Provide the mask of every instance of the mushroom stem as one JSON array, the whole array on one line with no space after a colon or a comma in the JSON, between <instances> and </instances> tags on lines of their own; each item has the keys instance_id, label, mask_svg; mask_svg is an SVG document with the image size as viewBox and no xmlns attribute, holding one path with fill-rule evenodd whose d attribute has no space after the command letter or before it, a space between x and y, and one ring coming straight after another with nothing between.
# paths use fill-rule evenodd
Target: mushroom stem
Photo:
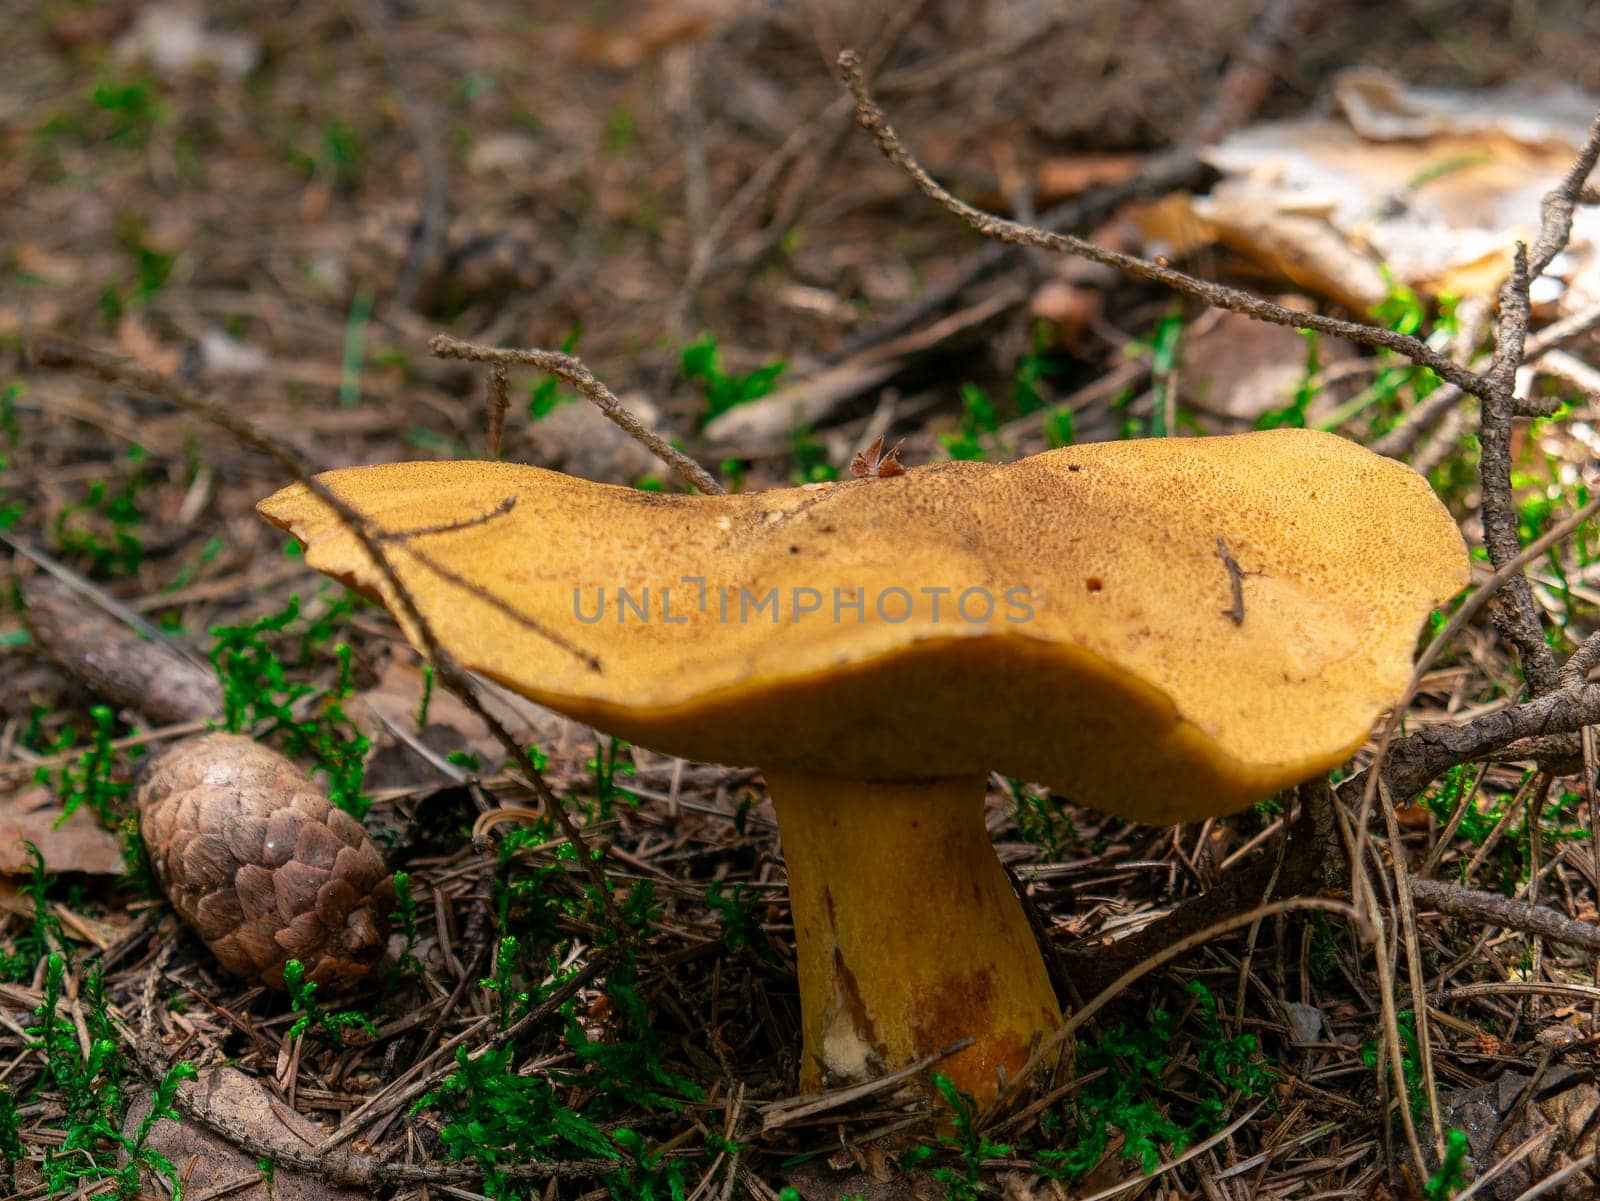
<instances>
[{"instance_id":1,"label":"mushroom stem","mask_svg":"<svg viewBox=\"0 0 1600 1201\"><path fill-rule=\"evenodd\" d=\"M804 1047L799 1083L805 1090L869 1080L971 1037L974 1045L942 1061L936 1068L983 1105L997 1095L1001 1070L1010 1078L1023 1066L1033 1040L1058 1028L1062 1013L1025 914L993 849L983 820L986 777L973 775L904 782L845 779L786 772L766 772L782 835L796 936Z\"/></svg>"}]
</instances>

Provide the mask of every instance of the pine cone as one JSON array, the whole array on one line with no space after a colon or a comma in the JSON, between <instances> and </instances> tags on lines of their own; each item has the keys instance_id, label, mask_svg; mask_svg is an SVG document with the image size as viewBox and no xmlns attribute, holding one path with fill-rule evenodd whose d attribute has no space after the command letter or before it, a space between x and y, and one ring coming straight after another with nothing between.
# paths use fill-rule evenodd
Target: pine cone
<instances>
[{"instance_id":1,"label":"pine cone","mask_svg":"<svg viewBox=\"0 0 1600 1201\"><path fill-rule=\"evenodd\" d=\"M307 978L329 987L343 987L365 976L383 955L394 898L392 880L377 849L357 820L332 805L291 761L243 736L216 733L180 742L148 764L137 789L142 834L158 878L172 905L230 972L282 989L284 964L293 957L305 965Z\"/></svg>"}]
</instances>

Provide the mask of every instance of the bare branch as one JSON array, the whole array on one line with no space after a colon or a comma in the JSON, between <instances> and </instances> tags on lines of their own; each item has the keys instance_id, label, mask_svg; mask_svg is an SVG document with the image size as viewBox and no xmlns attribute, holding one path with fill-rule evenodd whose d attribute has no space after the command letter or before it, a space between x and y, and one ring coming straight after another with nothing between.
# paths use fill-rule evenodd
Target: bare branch
<instances>
[{"instance_id":1,"label":"bare branch","mask_svg":"<svg viewBox=\"0 0 1600 1201\"><path fill-rule=\"evenodd\" d=\"M1587 140L1559 186L1546 195L1543 201L1540 233L1530 256L1529 279L1537 279L1570 242L1574 211L1580 203L1587 203L1587 181L1600 158L1600 115L1591 126Z\"/></svg>"},{"instance_id":2,"label":"bare branch","mask_svg":"<svg viewBox=\"0 0 1600 1201\"><path fill-rule=\"evenodd\" d=\"M943 188L906 149L866 87L859 60L853 51L844 51L837 60L844 80L856 99L856 121L871 134L885 158L903 171L924 194L987 238L1004 243L1075 255L1188 294L1216 307L1238 312L1270 323L1319 332L1398 352L1470 394L1481 396L1489 389L1486 380L1415 338L1380 327L1294 310L1140 257L1112 251L1069 234L1046 231L987 213L963 202Z\"/></svg>"},{"instance_id":3,"label":"bare branch","mask_svg":"<svg viewBox=\"0 0 1600 1201\"><path fill-rule=\"evenodd\" d=\"M1480 444L1481 513L1485 545L1497 570L1517 557L1520 547L1519 523L1511 484L1512 426L1516 415L1515 374L1522 363L1531 315L1529 289L1531 278L1525 246L1517 245L1512 273L1502 290L1495 355L1487 375L1488 388L1481 395ZM1495 625L1516 651L1531 692L1536 696L1550 692L1557 684L1557 667L1544 635L1542 615L1525 575L1519 569L1507 580L1494 611Z\"/></svg>"},{"instance_id":4,"label":"bare branch","mask_svg":"<svg viewBox=\"0 0 1600 1201\"><path fill-rule=\"evenodd\" d=\"M578 358L564 353L534 349L506 349L481 346L439 334L430 340L429 347L434 356L501 365L515 364L529 366L553 375L578 391L607 417L674 470L685 483L704 494L725 495L725 488L699 464L643 425L602 382L597 379Z\"/></svg>"}]
</instances>

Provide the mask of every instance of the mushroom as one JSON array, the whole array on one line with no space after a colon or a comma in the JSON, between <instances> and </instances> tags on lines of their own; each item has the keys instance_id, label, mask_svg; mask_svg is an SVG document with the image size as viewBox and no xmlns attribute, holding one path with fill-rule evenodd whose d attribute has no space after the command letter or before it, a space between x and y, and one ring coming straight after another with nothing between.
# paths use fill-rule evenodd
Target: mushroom
<instances>
[{"instance_id":1,"label":"mushroom","mask_svg":"<svg viewBox=\"0 0 1600 1201\"><path fill-rule=\"evenodd\" d=\"M1415 471L1329 434L1286 430L1222 437L1076 445L1002 465L945 461L891 476L727 496L670 495L597 484L532 467L484 462L401 463L328 472L319 481L365 517L439 641L461 663L545 705L636 743L696 760L761 766L776 806L790 882L803 1025L802 1088L864 1080L973 1039L939 1066L961 1088L986 1102L1062 1018L1041 954L983 823L989 771L1041 782L1065 797L1129 819L1162 825L1229 813L1343 763L1406 684L1420 624L1467 581L1467 555L1454 521ZM387 581L329 506L301 484L263 501L260 511L301 540L310 565L394 606Z\"/></svg>"}]
</instances>

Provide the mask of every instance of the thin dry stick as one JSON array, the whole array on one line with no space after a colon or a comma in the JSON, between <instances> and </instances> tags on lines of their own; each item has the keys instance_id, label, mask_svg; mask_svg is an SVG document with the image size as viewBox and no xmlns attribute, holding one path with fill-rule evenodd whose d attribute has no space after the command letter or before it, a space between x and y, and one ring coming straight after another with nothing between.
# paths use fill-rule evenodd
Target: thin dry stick
<instances>
[{"instance_id":1,"label":"thin dry stick","mask_svg":"<svg viewBox=\"0 0 1600 1201\"><path fill-rule=\"evenodd\" d=\"M1600 159L1600 116L1596 116L1586 141L1560 185L1545 196L1542 205L1540 232L1530 254L1530 279L1537 279L1567 246L1571 237L1574 212L1580 203L1594 203L1587 188L1587 181Z\"/></svg>"},{"instance_id":2,"label":"thin dry stick","mask_svg":"<svg viewBox=\"0 0 1600 1201\"><path fill-rule=\"evenodd\" d=\"M1461 798L1443 830L1439 834L1417 874L1417 878L1424 879L1430 878L1452 842L1458 829L1475 802L1476 797L1488 773L1489 765L1484 763L1479 768L1471 786Z\"/></svg>"},{"instance_id":3,"label":"thin dry stick","mask_svg":"<svg viewBox=\"0 0 1600 1201\"><path fill-rule=\"evenodd\" d=\"M1378 999L1390 1072L1403 1131L1419 1178L1428 1175L1427 1161L1423 1155L1411 1111L1404 1060L1404 1046L1399 1029L1396 991L1387 937L1376 887L1358 888L1355 881L1365 881L1367 870L1361 857L1351 860L1352 898L1359 897L1370 910L1369 918L1375 970L1378 978ZM1383 878L1382 864L1370 853L1373 871Z\"/></svg>"},{"instance_id":4,"label":"thin dry stick","mask_svg":"<svg viewBox=\"0 0 1600 1201\"><path fill-rule=\"evenodd\" d=\"M1533 1201L1537 1198L1554 1192L1582 1173L1600 1169L1600 1153L1594 1153L1574 1161L1520 1193L1514 1201Z\"/></svg>"},{"instance_id":5,"label":"thin dry stick","mask_svg":"<svg viewBox=\"0 0 1600 1201\"><path fill-rule=\"evenodd\" d=\"M1311 330L1398 352L1476 396L1488 391L1487 380L1415 338L1380 327L1289 309L1242 291L1208 281L1140 257L1112 251L1072 235L1041 230L987 213L963 202L937 183L903 144L866 87L858 55L846 49L837 60L844 82L856 99L856 121L873 137L881 153L905 174L928 197L982 235L997 241L1074 255L1118 269L1137 278L1159 283L1221 308L1251 316L1270 323Z\"/></svg>"},{"instance_id":6,"label":"thin dry stick","mask_svg":"<svg viewBox=\"0 0 1600 1201\"><path fill-rule=\"evenodd\" d=\"M1454 385L1445 384L1416 404L1394 428L1371 443L1370 449L1390 457L1401 457L1409 453L1423 436L1462 400L1463 392ZM1525 348L1525 357L1530 360L1600 324L1600 303L1547 326L1529 336Z\"/></svg>"},{"instance_id":7,"label":"thin dry stick","mask_svg":"<svg viewBox=\"0 0 1600 1201\"><path fill-rule=\"evenodd\" d=\"M1277 0L1262 12L1235 52L1212 98L1177 145L1147 159L1129 178L1077 196L1044 213L1036 223L1043 229L1058 230L1088 225L1134 201L1202 182L1206 170L1194 148L1220 138L1245 121L1259 107L1289 48L1316 6L1301 0ZM968 256L947 281L850 338L827 359L831 362L842 361L900 335L951 304L957 297L1015 261L1015 253L1003 244L988 243ZM883 73L875 82L881 95L923 88L999 61L1012 61L1021 52L1060 32L1069 20L1082 15L1071 8L1038 30L1027 30L1006 41L941 58L929 65ZM1069 42L1067 69L1081 68L1083 77L1094 77L1104 64Z\"/></svg>"},{"instance_id":8,"label":"thin dry stick","mask_svg":"<svg viewBox=\"0 0 1600 1201\"><path fill-rule=\"evenodd\" d=\"M1507 1173L1515 1166L1541 1148L1555 1136L1557 1127L1545 1126L1519 1144L1489 1168L1456 1196L1455 1201L1470 1201L1479 1194L1480 1190Z\"/></svg>"},{"instance_id":9,"label":"thin dry stick","mask_svg":"<svg viewBox=\"0 0 1600 1201\"><path fill-rule=\"evenodd\" d=\"M1516 412L1515 377L1523 358L1531 312L1529 288L1537 273L1531 271L1524 245L1517 244L1512 274L1501 292L1501 310L1495 355L1487 375L1489 386L1480 396L1480 510L1485 545L1496 569L1513 559L1519 550L1519 519L1511 484L1512 428ZM1493 614L1497 628L1516 651L1532 695L1542 695L1556 688L1557 670L1552 650L1544 637L1542 615L1525 575L1519 570L1509 578Z\"/></svg>"},{"instance_id":10,"label":"thin dry stick","mask_svg":"<svg viewBox=\"0 0 1600 1201\"><path fill-rule=\"evenodd\" d=\"M245 418L207 398L188 385L138 363L46 336L34 345L32 358L42 366L75 368L171 402L222 429L243 444L268 456L328 506L375 564L391 592L398 617L417 636L439 682L459 698L492 732L545 808L556 820L574 847L605 914L620 937L631 937L631 928L622 922L599 862L571 815L550 787L524 747L484 705L470 679L438 639L432 627L404 585L384 549L384 538L374 535L364 515L344 501L307 470L289 446L264 433Z\"/></svg>"},{"instance_id":11,"label":"thin dry stick","mask_svg":"<svg viewBox=\"0 0 1600 1201\"><path fill-rule=\"evenodd\" d=\"M1362 853L1372 804L1401 721L1428 670L1449 643L1513 575L1525 565L1565 539L1600 510L1600 497L1596 497L1532 542L1465 599L1418 658L1411 677L1380 731L1374 758L1365 771L1342 783L1338 792L1348 795L1358 783L1361 789L1355 854ZM1564 701L1570 706L1570 697L1558 692L1513 709L1490 715L1469 725L1476 728L1493 718L1492 732L1454 762L1469 762L1477 753L1513 742L1526 735L1550 730L1551 714ZM1443 727L1433 727L1407 738L1408 743L1417 744L1426 736L1438 736ZM1412 796L1426 784L1428 777L1413 791L1397 790L1397 795ZM1352 889L1359 889L1360 873L1352 875ZM1585 719L1569 729L1593 723Z\"/></svg>"},{"instance_id":12,"label":"thin dry stick","mask_svg":"<svg viewBox=\"0 0 1600 1201\"><path fill-rule=\"evenodd\" d=\"M486 384L489 410L488 441L489 458L497 461L501 456L506 414L509 407L509 382L507 368L502 364L496 364L490 367Z\"/></svg>"},{"instance_id":13,"label":"thin dry stick","mask_svg":"<svg viewBox=\"0 0 1600 1201\"><path fill-rule=\"evenodd\" d=\"M529 366L556 376L592 402L603 414L670 467L692 488L706 494L723 495L727 490L700 465L644 426L603 383L598 380L578 358L564 353L534 349L508 349L480 346L439 334L429 341L430 352L438 357L502 365L514 364Z\"/></svg>"},{"instance_id":14,"label":"thin dry stick","mask_svg":"<svg viewBox=\"0 0 1600 1201\"><path fill-rule=\"evenodd\" d=\"M1379 797L1389 838L1391 866L1395 879L1396 900L1401 919L1401 940L1406 952L1408 983L1415 1019L1419 1058L1423 1069L1423 1080L1432 1126L1436 1155L1442 1156L1445 1149L1431 1050L1431 1037L1423 963L1405 847L1389 791L1380 784Z\"/></svg>"}]
</instances>

